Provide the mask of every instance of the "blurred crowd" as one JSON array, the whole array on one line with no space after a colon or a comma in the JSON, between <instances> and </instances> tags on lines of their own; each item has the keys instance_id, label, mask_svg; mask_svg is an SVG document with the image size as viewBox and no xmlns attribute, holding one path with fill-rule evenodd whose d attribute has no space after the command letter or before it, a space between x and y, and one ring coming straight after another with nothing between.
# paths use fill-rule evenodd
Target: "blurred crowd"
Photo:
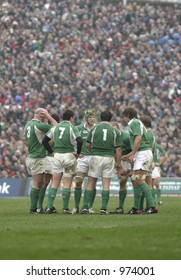
<instances>
[{"instance_id":1,"label":"blurred crowd","mask_svg":"<svg viewBox=\"0 0 181 280\"><path fill-rule=\"evenodd\" d=\"M124 7L122 1L62 0L39 1L35 0L13 0L11 1L1 1L0 6L0 127L0 177L25 178L27 174L25 166L26 148L22 140L23 129L26 122L31 119L35 108L40 107L46 108L52 114L57 112L60 116L64 109L71 108L75 113L75 124L82 122L85 109L92 108L96 110L98 117L100 111L107 109L113 112L115 121L122 122L121 113L126 106L134 106L138 111L140 115L147 114L151 116L156 137L156 141L162 145L168 153L169 158L162 168L162 176L171 177L177 177L181 176L181 53L181 5L140 4L129 1Z\"/></svg>"}]
</instances>

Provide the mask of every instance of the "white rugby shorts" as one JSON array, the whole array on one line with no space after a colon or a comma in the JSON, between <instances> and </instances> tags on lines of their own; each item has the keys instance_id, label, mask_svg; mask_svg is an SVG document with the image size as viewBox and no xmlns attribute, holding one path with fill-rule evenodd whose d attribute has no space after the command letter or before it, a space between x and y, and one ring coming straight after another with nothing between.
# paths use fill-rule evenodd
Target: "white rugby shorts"
<instances>
[{"instance_id":1,"label":"white rugby shorts","mask_svg":"<svg viewBox=\"0 0 181 280\"><path fill-rule=\"evenodd\" d=\"M121 165L125 172L131 171L132 169L131 163L127 161L121 161ZM123 177L119 175L116 169L114 171L113 178L114 178ZM126 173L128 175L122 175L125 176L130 176Z\"/></svg>"},{"instance_id":2,"label":"white rugby shorts","mask_svg":"<svg viewBox=\"0 0 181 280\"><path fill-rule=\"evenodd\" d=\"M52 174L52 167L49 162L48 157L35 159L28 157L26 159L26 166L27 170L30 175L34 175L41 174L45 173Z\"/></svg>"},{"instance_id":3,"label":"white rugby shorts","mask_svg":"<svg viewBox=\"0 0 181 280\"><path fill-rule=\"evenodd\" d=\"M114 157L95 156L93 156L95 155L93 155L90 160L89 167L88 176L95 178L103 177L104 178L113 178L114 173L115 169L115 161Z\"/></svg>"},{"instance_id":4,"label":"white rugby shorts","mask_svg":"<svg viewBox=\"0 0 181 280\"><path fill-rule=\"evenodd\" d=\"M74 154L72 153L55 153L54 155L53 172L54 173L64 173L63 176L67 177L71 177L76 174L77 162L77 160Z\"/></svg>"},{"instance_id":5,"label":"white rugby shorts","mask_svg":"<svg viewBox=\"0 0 181 280\"><path fill-rule=\"evenodd\" d=\"M160 178L161 176L161 171L159 166L156 166L152 172L152 179Z\"/></svg>"},{"instance_id":6,"label":"white rugby shorts","mask_svg":"<svg viewBox=\"0 0 181 280\"><path fill-rule=\"evenodd\" d=\"M143 151L139 151L135 154L133 168L134 171L142 169L140 170L142 170L150 172L151 168L152 161L153 159L153 155L151 150L147 150Z\"/></svg>"},{"instance_id":7,"label":"white rugby shorts","mask_svg":"<svg viewBox=\"0 0 181 280\"><path fill-rule=\"evenodd\" d=\"M89 166L89 164L91 156L90 155L86 155L82 157L77 159L77 173L81 172L82 173L88 174Z\"/></svg>"}]
</instances>

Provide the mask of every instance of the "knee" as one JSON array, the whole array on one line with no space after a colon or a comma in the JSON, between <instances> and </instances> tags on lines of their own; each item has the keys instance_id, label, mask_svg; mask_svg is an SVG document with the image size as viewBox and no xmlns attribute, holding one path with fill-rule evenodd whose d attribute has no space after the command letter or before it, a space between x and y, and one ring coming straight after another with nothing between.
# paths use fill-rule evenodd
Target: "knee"
<instances>
[{"instance_id":1,"label":"knee","mask_svg":"<svg viewBox=\"0 0 181 280\"><path fill-rule=\"evenodd\" d=\"M148 175L144 174L133 174L131 177L132 182L133 186L137 186L145 182L146 176Z\"/></svg>"}]
</instances>

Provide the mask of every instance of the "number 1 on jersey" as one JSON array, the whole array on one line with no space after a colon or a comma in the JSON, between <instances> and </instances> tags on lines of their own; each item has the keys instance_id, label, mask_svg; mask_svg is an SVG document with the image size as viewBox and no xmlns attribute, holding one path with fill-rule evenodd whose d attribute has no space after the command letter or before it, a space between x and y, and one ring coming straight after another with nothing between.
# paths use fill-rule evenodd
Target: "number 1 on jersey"
<instances>
[{"instance_id":1,"label":"number 1 on jersey","mask_svg":"<svg viewBox=\"0 0 181 280\"><path fill-rule=\"evenodd\" d=\"M106 141L107 139L107 129L103 129L103 141Z\"/></svg>"}]
</instances>

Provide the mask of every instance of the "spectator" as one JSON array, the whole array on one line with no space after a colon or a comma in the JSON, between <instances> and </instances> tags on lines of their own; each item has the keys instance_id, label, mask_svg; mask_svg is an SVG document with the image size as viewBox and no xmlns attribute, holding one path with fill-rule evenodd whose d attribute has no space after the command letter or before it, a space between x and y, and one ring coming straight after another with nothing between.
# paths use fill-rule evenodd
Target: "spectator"
<instances>
[{"instance_id":1,"label":"spectator","mask_svg":"<svg viewBox=\"0 0 181 280\"><path fill-rule=\"evenodd\" d=\"M89 103L89 108L94 108L98 114L102 111L107 109L116 115L115 121L120 121L120 113L125 107L135 105L142 116L148 112L153 119L153 129L158 138L158 142L164 142L169 156L176 158L177 165L181 165L181 145L179 139L181 123L180 112L181 93L180 54L181 32L179 22L180 11L176 5L147 4L130 2L125 6L120 1L108 2L103 0L91 1L64 0L60 1L52 0L49 4L39 1L18 0L14 2L8 1L0 4L0 42L0 98L1 110L0 114L1 124L1 139L9 142L9 146L1 144L1 152L7 153L8 161L3 159L2 169L8 162L8 176L19 177L19 171L14 169L12 158L15 152L14 143L21 140L22 129L27 121L31 119L35 108L42 107L46 109L52 114L69 108L75 112L75 123L79 125L83 117L83 113ZM178 169L175 165L168 161L162 170L162 176L178 176ZM25 149L23 147L20 162L24 164ZM16 126L13 125L16 119Z\"/></svg>"}]
</instances>

